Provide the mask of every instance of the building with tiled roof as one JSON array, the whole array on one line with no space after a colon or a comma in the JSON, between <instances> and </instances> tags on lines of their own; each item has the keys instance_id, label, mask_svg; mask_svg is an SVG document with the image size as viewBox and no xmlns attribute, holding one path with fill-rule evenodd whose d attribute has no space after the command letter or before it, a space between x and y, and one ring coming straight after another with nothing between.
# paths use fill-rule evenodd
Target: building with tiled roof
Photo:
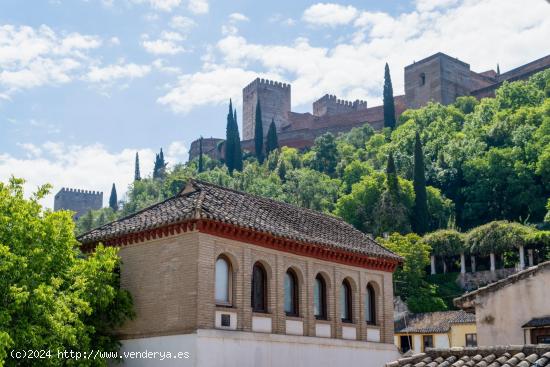
<instances>
[{"instance_id":1,"label":"building with tiled roof","mask_svg":"<svg viewBox=\"0 0 550 367\"><path fill-rule=\"evenodd\" d=\"M468 293L454 300L455 305L469 312L475 312L479 345L499 345L533 343L550 343L550 295L549 291L550 277L550 261L546 261L493 283Z\"/></svg>"},{"instance_id":2,"label":"building with tiled roof","mask_svg":"<svg viewBox=\"0 0 550 367\"><path fill-rule=\"evenodd\" d=\"M545 367L550 366L550 345L512 345L510 346L482 347L474 348L463 348L429 349L425 352L402 358L386 364L385 367L490 367Z\"/></svg>"},{"instance_id":3,"label":"building with tiled roof","mask_svg":"<svg viewBox=\"0 0 550 367\"><path fill-rule=\"evenodd\" d=\"M423 351L427 348L443 348L469 346L476 346L476 330L475 315L459 310L461 311L452 311L432 312L412 314L407 314L395 322L395 343L403 353L407 352L411 350L418 353Z\"/></svg>"},{"instance_id":4,"label":"building with tiled roof","mask_svg":"<svg viewBox=\"0 0 550 367\"><path fill-rule=\"evenodd\" d=\"M378 365L398 357L393 337L393 293L392 274L401 258L339 218L200 181L191 180L180 194L129 216L95 229L80 236L79 240L88 252L100 243L120 247L121 267L121 285L133 295L136 318L116 330L122 341L122 351L136 351L190 352L193 366L218 366L228 359L241 366L280 365L315 365L324 360L348 366L363 366L366 359ZM127 366L137 362L128 360Z\"/></svg>"}]
</instances>

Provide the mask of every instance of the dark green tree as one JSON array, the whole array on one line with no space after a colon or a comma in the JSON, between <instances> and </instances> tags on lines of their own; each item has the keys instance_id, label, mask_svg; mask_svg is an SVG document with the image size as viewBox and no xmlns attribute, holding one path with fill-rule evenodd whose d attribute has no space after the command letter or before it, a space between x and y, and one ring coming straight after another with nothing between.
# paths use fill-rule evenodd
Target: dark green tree
<instances>
[{"instance_id":1,"label":"dark green tree","mask_svg":"<svg viewBox=\"0 0 550 367\"><path fill-rule=\"evenodd\" d=\"M312 163L312 168L313 168L320 172L325 173L332 177L334 177L338 160L338 154L335 136L331 133L326 133L315 139L314 145L312 150L315 154Z\"/></svg>"},{"instance_id":2,"label":"dark green tree","mask_svg":"<svg viewBox=\"0 0 550 367\"><path fill-rule=\"evenodd\" d=\"M199 173L203 172L204 168L203 157L203 140L202 135L199 140L199 152L198 169L198 173Z\"/></svg>"},{"instance_id":3,"label":"dark green tree","mask_svg":"<svg viewBox=\"0 0 550 367\"><path fill-rule=\"evenodd\" d=\"M115 211L118 211L118 202L116 188L115 183L113 183L110 195L109 202L109 207Z\"/></svg>"},{"instance_id":4,"label":"dark green tree","mask_svg":"<svg viewBox=\"0 0 550 367\"><path fill-rule=\"evenodd\" d=\"M399 187L397 174L393 154L393 152L390 152L388 158L386 170L387 182L387 187L389 192L393 198L398 198L398 193Z\"/></svg>"},{"instance_id":5,"label":"dark green tree","mask_svg":"<svg viewBox=\"0 0 550 367\"><path fill-rule=\"evenodd\" d=\"M389 67L386 62L385 66L383 96L384 126L389 128L393 130L396 125L395 112L395 108L393 94L393 89L392 84Z\"/></svg>"},{"instance_id":6,"label":"dark green tree","mask_svg":"<svg viewBox=\"0 0 550 367\"><path fill-rule=\"evenodd\" d=\"M263 140L264 140L263 131L263 126L261 109L260 100L258 100L256 105L255 118L255 132L254 136L255 144L255 154L260 164L262 164L264 159Z\"/></svg>"},{"instance_id":7,"label":"dark green tree","mask_svg":"<svg viewBox=\"0 0 550 367\"><path fill-rule=\"evenodd\" d=\"M162 179L165 177L166 171L166 167L167 165L164 159L164 156L162 148L161 148L159 153L156 156L153 171L153 178L156 179Z\"/></svg>"},{"instance_id":8,"label":"dark green tree","mask_svg":"<svg viewBox=\"0 0 550 367\"><path fill-rule=\"evenodd\" d=\"M234 157L234 147L235 143L234 134L235 134L234 127L234 117L232 103L231 98L230 100L229 107L229 111L227 117L226 134L226 138L224 146L225 150L225 163L230 173L232 173L235 168Z\"/></svg>"},{"instance_id":9,"label":"dark green tree","mask_svg":"<svg viewBox=\"0 0 550 367\"><path fill-rule=\"evenodd\" d=\"M240 135L238 126L237 113L236 108L234 111L234 162L235 166L234 166L237 171L242 171L243 169L243 155L241 145Z\"/></svg>"},{"instance_id":10,"label":"dark green tree","mask_svg":"<svg viewBox=\"0 0 550 367\"><path fill-rule=\"evenodd\" d=\"M266 155L268 156L272 151L277 149L279 148L278 139L276 128L276 126L273 119L272 120L270 124L267 136L266 147Z\"/></svg>"},{"instance_id":11,"label":"dark green tree","mask_svg":"<svg viewBox=\"0 0 550 367\"><path fill-rule=\"evenodd\" d=\"M411 221L414 232L422 235L429 230L429 218L427 198L425 173L425 169L422 145L419 134L417 131L415 136L414 157L413 186L415 195L415 199Z\"/></svg>"},{"instance_id":12,"label":"dark green tree","mask_svg":"<svg viewBox=\"0 0 550 367\"><path fill-rule=\"evenodd\" d=\"M137 181L141 180L140 169L139 156L138 152L136 152L135 161L135 172L134 181Z\"/></svg>"}]
</instances>

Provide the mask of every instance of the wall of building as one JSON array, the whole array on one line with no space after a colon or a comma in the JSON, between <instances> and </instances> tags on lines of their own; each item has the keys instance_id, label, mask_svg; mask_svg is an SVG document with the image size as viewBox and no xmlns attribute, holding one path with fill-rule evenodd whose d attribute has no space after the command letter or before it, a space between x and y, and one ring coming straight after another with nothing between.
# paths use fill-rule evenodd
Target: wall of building
<instances>
[{"instance_id":1,"label":"wall of building","mask_svg":"<svg viewBox=\"0 0 550 367\"><path fill-rule=\"evenodd\" d=\"M447 333L421 334L416 333L412 334L396 334L394 338L394 342L397 347L401 350L401 336L410 336L412 343L412 349L415 353L419 353L424 352L423 337L430 335L433 337L434 345L435 348L448 348L451 346L449 341L450 335Z\"/></svg>"},{"instance_id":2,"label":"wall of building","mask_svg":"<svg viewBox=\"0 0 550 367\"><path fill-rule=\"evenodd\" d=\"M284 126L288 124L287 114L291 111L291 86L289 84L258 78L243 89L243 112L242 116L243 120L243 129L242 138L245 140L254 138L255 122L255 113L258 100L260 100L262 115L263 132L266 136L270 124L273 118L278 131Z\"/></svg>"},{"instance_id":3,"label":"wall of building","mask_svg":"<svg viewBox=\"0 0 550 367\"><path fill-rule=\"evenodd\" d=\"M89 211L101 209L103 205L103 192L67 188L63 188L54 196L54 211L63 210L70 210L75 212L74 217L76 219L85 214Z\"/></svg>"},{"instance_id":4,"label":"wall of building","mask_svg":"<svg viewBox=\"0 0 550 367\"><path fill-rule=\"evenodd\" d=\"M550 268L543 268L533 276L506 285L502 288L497 290L483 293L477 296L475 303L478 345L482 346L497 345L525 344L523 329L520 327L533 318L547 316L550 311L548 296L548 284L550 284Z\"/></svg>"},{"instance_id":5,"label":"wall of building","mask_svg":"<svg viewBox=\"0 0 550 367\"><path fill-rule=\"evenodd\" d=\"M179 335L123 341L122 352L163 352L168 351L175 355L181 352L188 352L189 358L179 358L159 360L160 353L156 359L127 359L122 366L129 366L136 367L160 365L170 367L174 366L197 367L220 367L297 366L309 366L332 367L337 366L356 367L364 367L365 365L380 366L399 357L395 347L387 344L346 341L334 339L281 335L213 330L198 330L196 334Z\"/></svg>"},{"instance_id":6,"label":"wall of building","mask_svg":"<svg viewBox=\"0 0 550 367\"><path fill-rule=\"evenodd\" d=\"M469 324L451 324L450 337L451 347L464 347L466 344L466 334L476 334L477 332L476 324L473 323Z\"/></svg>"},{"instance_id":7,"label":"wall of building","mask_svg":"<svg viewBox=\"0 0 550 367\"><path fill-rule=\"evenodd\" d=\"M335 115L362 110L367 108L367 102L362 100L353 101L355 102L337 99L335 95L326 94L318 100L313 103L313 115L318 117L328 115Z\"/></svg>"}]
</instances>

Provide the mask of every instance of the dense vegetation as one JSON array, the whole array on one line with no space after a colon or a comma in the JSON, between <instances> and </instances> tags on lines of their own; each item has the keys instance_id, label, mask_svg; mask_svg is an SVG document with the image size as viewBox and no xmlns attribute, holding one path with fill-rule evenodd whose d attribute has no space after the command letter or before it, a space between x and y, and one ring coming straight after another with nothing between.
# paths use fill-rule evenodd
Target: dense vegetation
<instances>
[{"instance_id":1,"label":"dense vegetation","mask_svg":"<svg viewBox=\"0 0 550 367\"><path fill-rule=\"evenodd\" d=\"M119 343L112 333L113 328L118 326L133 315L131 298L128 292L120 289L118 272L119 260L116 249L99 246L92 254L86 255L80 252L74 233L74 224L69 212L64 211L54 212L42 208L39 202L48 192L49 186L41 187L29 200L24 197L22 180L12 178L8 184L0 183L0 366L18 366L37 365L36 358L10 358L9 350L20 351L49 351L50 355L41 354L40 366L64 366L69 365L106 366L106 361L100 358L94 359L69 360L58 357L57 351L72 351L81 353L92 350L107 352L119 350Z\"/></svg>"},{"instance_id":2,"label":"dense vegetation","mask_svg":"<svg viewBox=\"0 0 550 367\"><path fill-rule=\"evenodd\" d=\"M227 118L227 128L231 144L225 144L226 162L216 161L204 156L199 159L167 169L163 161L161 178L142 178L131 185L119 212L108 208L86 215L78 222L78 231L85 231L115 218L127 215L178 193L191 177L340 216L360 230L378 236L392 234L379 241L405 257L405 265L396 275L396 289L414 310L445 309L446 305L437 295L437 287L427 282L426 269L432 249L441 248L442 254L455 254L464 233L473 229L468 236L473 251L486 251L483 241L474 242L476 227L503 220L525 224L530 237L548 238L533 228L546 229L550 221L550 69L532 76L529 80L503 84L494 97L478 100L472 97L461 97L453 104L445 106L433 103L416 110L408 110L402 114L395 128L388 127L376 132L368 124L337 136L328 133L318 138L310 150L302 151L287 147L272 149L258 161L257 156L240 151L236 118L231 105ZM447 231L432 234L440 228ZM425 241L419 236L427 232ZM509 225L506 230L517 231Z\"/></svg>"}]
</instances>

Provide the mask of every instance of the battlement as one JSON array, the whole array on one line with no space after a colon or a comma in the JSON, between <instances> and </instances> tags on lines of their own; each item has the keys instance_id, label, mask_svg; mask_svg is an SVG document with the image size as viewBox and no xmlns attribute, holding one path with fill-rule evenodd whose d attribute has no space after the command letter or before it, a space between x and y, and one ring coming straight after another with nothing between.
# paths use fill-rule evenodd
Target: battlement
<instances>
[{"instance_id":1,"label":"battlement","mask_svg":"<svg viewBox=\"0 0 550 367\"><path fill-rule=\"evenodd\" d=\"M331 115L335 115L365 109L367 108L367 101L363 100L359 100L351 101L339 99L334 95L329 94L325 94L325 95L313 103L313 115L318 116Z\"/></svg>"},{"instance_id":2,"label":"battlement","mask_svg":"<svg viewBox=\"0 0 550 367\"><path fill-rule=\"evenodd\" d=\"M68 188L62 187L58 194L61 193L74 193L90 195L102 196L103 194L103 192L98 191L86 190L70 188Z\"/></svg>"},{"instance_id":3,"label":"battlement","mask_svg":"<svg viewBox=\"0 0 550 367\"><path fill-rule=\"evenodd\" d=\"M259 86L269 86L282 89L285 90L290 90L291 86L291 85L286 83L267 79L259 78L257 78L249 84L243 89L243 93L248 93L252 92Z\"/></svg>"}]
</instances>

